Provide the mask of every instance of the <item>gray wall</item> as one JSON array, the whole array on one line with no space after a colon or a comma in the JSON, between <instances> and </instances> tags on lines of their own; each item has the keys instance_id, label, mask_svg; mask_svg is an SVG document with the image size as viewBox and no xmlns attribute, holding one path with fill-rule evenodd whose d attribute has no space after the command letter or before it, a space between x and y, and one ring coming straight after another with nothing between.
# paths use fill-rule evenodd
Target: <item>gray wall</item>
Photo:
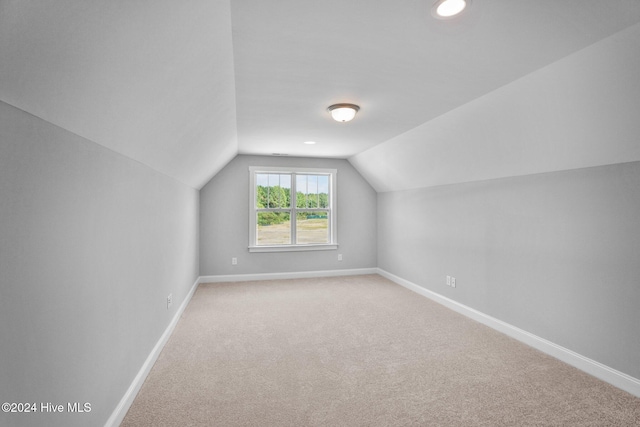
<instances>
[{"instance_id":1,"label":"gray wall","mask_svg":"<svg viewBox=\"0 0 640 427\"><path fill-rule=\"evenodd\" d=\"M91 403L91 412L83 414L0 414L0 425L25 426L96 426L105 424L198 276L198 192L127 158L0 102L0 402L14 402ZM166 296L173 292L174 302L171 310L166 310Z\"/></svg>"},{"instance_id":2,"label":"gray wall","mask_svg":"<svg viewBox=\"0 0 640 427\"><path fill-rule=\"evenodd\" d=\"M640 282L640 162L621 164L412 190L382 193L378 194L378 264L382 269L637 378L640 378ZM456 289L445 286L445 275L457 277Z\"/></svg>"},{"instance_id":3,"label":"gray wall","mask_svg":"<svg viewBox=\"0 0 640 427\"><path fill-rule=\"evenodd\" d=\"M376 267L376 192L346 160L330 159L238 155L200 191L200 272L202 276L217 275L312 271ZM289 166L337 169L337 227L339 247L337 251L284 252L274 253L249 253L249 166ZM232 266L231 257L238 257L238 265ZM337 261L337 253L343 254L343 261Z\"/></svg>"}]
</instances>

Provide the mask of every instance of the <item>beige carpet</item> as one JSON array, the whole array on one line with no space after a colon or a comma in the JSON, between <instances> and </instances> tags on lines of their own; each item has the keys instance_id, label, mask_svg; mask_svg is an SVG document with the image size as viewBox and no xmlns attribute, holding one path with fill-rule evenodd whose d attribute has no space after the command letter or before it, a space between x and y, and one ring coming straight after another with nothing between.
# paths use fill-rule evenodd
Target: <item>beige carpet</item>
<instances>
[{"instance_id":1,"label":"beige carpet","mask_svg":"<svg viewBox=\"0 0 640 427\"><path fill-rule=\"evenodd\" d=\"M203 284L198 289L125 418L122 426L640 426L640 400L630 395L376 275L362 276L236 283Z\"/></svg>"}]
</instances>

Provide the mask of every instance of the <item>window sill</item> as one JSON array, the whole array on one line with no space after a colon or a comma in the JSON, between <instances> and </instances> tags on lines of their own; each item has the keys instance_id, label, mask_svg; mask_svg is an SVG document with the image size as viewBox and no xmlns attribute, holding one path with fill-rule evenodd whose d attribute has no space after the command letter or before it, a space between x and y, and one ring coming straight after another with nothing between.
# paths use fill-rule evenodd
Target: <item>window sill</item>
<instances>
[{"instance_id":1,"label":"window sill","mask_svg":"<svg viewBox=\"0 0 640 427\"><path fill-rule=\"evenodd\" d=\"M307 251L337 250L339 244L311 244L309 245L288 245L266 246L249 246L249 252L284 252Z\"/></svg>"}]
</instances>

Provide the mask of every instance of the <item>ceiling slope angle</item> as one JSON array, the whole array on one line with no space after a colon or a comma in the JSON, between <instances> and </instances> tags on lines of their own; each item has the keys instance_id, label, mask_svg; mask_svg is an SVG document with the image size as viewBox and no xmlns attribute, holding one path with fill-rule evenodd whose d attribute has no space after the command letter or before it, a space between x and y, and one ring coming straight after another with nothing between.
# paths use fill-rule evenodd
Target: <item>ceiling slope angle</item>
<instances>
[{"instance_id":1,"label":"ceiling slope angle","mask_svg":"<svg viewBox=\"0 0 640 427\"><path fill-rule=\"evenodd\" d=\"M449 20L437 20L431 16L431 7L436 0L416 0L401 2L374 0L365 2L281 0L277 2L246 0L231 3L233 34L239 152L251 154L285 153L292 155L348 158L398 136L630 26L640 21L640 2L633 0L579 0L516 2L511 0L475 1L459 16ZM329 105L347 102L361 106L355 119L347 123L335 123L326 110ZM317 141L313 146L303 145L308 140Z\"/></svg>"},{"instance_id":2,"label":"ceiling slope angle","mask_svg":"<svg viewBox=\"0 0 640 427\"><path fill-rule=\"evenodd\" d=\"M194 0L187 3L165 0L151 2L59 0L55 2L2 2L0 12L0 100L148 166L195 188L200 188L237 153L235 94L229 1Z\"/></svg>"},{"instance_id":3,"label":"ceiling slope angle","mask_svg":"<svg viewBox=\"0 0 640 427\"><path fill-rule=\"evenodd\" d=\"M640 39L640 22L571 55L519 79L411 130L350 158L351 162L378 192L403 190L623 163L640 160L640 120Z\"/></svg>"},{"instance_id":4,"label":"ceiling slope angle","mask_svg":"<svg viewBox=\"0 0 640 427\"><path fill-rule=\"evenodd\" d=\"M0 2L0 100L148 166L198 189L238 153L263 154L279 153L302 156L350 158L401 135L626 28L640 22L640 2L633 0L578 0L519 2L508 0L474 0L458 19L436 20L431 15L432 0L345 2L341 0L318 2L293 0L265 1L194 0L188 3L166 0L150 2L61 0L54 2ZM332 120L326 108L342 102L361 106L354 120L343 124Z\"/></svg>"}]
</instances>

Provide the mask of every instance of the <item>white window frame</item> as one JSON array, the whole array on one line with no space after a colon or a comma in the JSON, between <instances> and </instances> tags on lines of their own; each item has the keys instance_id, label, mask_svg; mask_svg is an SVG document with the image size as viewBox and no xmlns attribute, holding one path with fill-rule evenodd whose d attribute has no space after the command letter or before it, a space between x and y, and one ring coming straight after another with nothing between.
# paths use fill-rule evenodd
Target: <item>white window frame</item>
<instances>
[{"instance_id":1,"label":"white window frame","mask_svg":"<svg viewBox=\"0 0 640 427\"><path fill-rule=\"evenodd\" d=\"M336 198L337 176L337 169L311 168L289 167L271 167L251 166L249 169L250 178L249 227L249 252L274 252L297 251L334 250L338 249L337 236L337 207ZM257 218L256 175L262 173L280 173L292 175L291 190L291 220L292 234L291 238L292 242L296 242L296 216L295 214L298 209L296 206L296 174L320 174L329 176L329 195L328 199L329 203L329 243L301 244L277 245L257 245L256 239L257 233Z\"/></svg>"}]
</instances>

